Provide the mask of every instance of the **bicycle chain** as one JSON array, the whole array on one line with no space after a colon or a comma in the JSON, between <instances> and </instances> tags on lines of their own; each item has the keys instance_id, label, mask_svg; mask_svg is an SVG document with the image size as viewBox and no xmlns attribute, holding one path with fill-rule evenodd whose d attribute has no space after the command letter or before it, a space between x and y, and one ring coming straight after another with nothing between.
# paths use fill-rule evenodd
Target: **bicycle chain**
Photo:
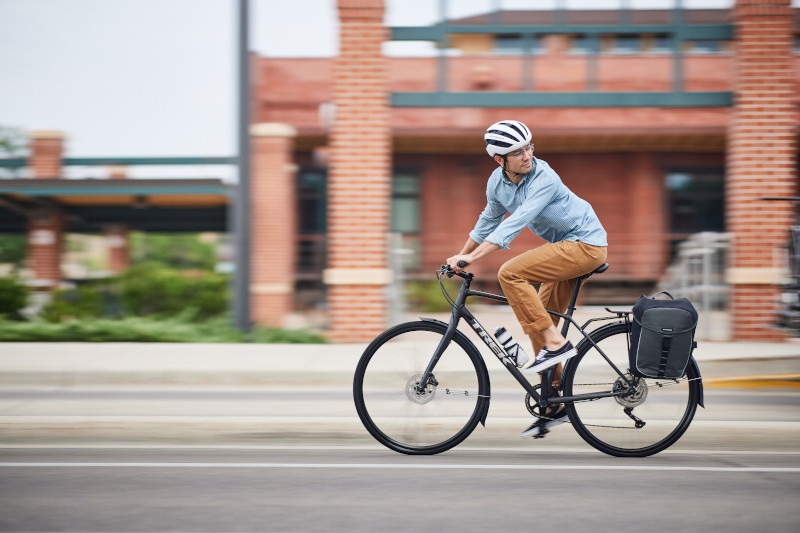
<instances>
[{"instance_id":1,"label":"bicycle chain","mask_svg":"<svg viewBox=\"0 0 800 533\"><path fill-rule=\"evenodd\" d=\"M545 416L537 414L533 409L537 408L539 405L533 406L530 403L531 396L529 392L525 398L525 403L528 410L535 417L546 420L555 420L555 419ZM661 388L679 384L684 381L688 382L698 380L702 380L702 376L697 378L691 378L684 380L677 380L666 382L657 382L653 385ZM594 427L612 429L639 429L639 428L627 426L616 426L597 424L583 424L587 427ZM614 383L591 383L589 384L577 384L577 386L612 386ZM535 385L534 390L540 389L542 385ZM578 400L581 402L594 401L592 400ZM579 402L571 402L575 404Z\"/></svg>"}]
</instances>

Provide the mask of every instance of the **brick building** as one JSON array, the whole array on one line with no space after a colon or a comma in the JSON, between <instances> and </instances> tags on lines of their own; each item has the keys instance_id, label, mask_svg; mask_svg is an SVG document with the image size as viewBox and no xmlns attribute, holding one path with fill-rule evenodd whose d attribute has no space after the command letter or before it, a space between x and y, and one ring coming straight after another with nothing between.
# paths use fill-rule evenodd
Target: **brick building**
<instances>
[{"instance_id":1,"label":"brick building","mask_svg":"<svg viewBox=\"0 0 800 533\"><path fill-rule=\"evenodd\" d=\"M570 188L593 205L609 234L609 271L589 286L584 296L598 303L623 303L650 289L669 265L676 243L699 231L727 231L733 236L727 274L735 339L780 340L783 335L770 327L777 304L781 254L794 213L790 202L763 202L759 198L793 196L797 188L798 13L787 0L737 0L731 10L597 11L501 11L425 27L388 28L384 23L384 0L337 0L341 48L338 58L252 58L251 318L258 323L280 326L289 311L325 302L333 342L366 342L387 325L387 295L398 261L409 278L432 279L432 271L462 246L485 202L485 183L495 165L484 150L482 134L487 125L507 117L522 120L532 128L537 156L551 164ZM59 284L64 231L104 232L109 239L111 271L128 263L124 242L128 231L225 231L231 190L215 180L60 180L62 165L99 164L103 161L64 158L62 133L42 130L33 135L30 161L0 160L3 166L29 166L34 180L4 180L0 190L0 224L8 230L28 232L29 264L43 287ZM526 230L510 246L475 265L473 271L490 285L501 262L540 242ZM432 41L441 53L432 57L387 57L383 52L386 41Z\"/></svg>"},{"instance_id":2,"label":"brick building","mask_svg":"<svg viewBox=\"0 0 800 533\"><path fill-rule=\"evenodd\" d=\"M787 0L739 0L731 10L497 12L422 28L388 28L383 25L384 7L382 0L338 0L341 50L337 59L255 58L254 117L256 124L288 124L293 133L282 158L295 164L296 199L272 203L272 218L289 222L295 209L301 214L295 232L284 226L271 255L291 249L294 277L285 272L282 283L294 283L298 299L307 286L325 290L334 341L365 341L386 325L386 285L390 283L388 233L396 234L407 251L405 273L426 277L461 246L485 203L485 182L495 165L483 149L482 133L488 124L507 117L522 120L532 128L537 156L549 162L573 191L591 203L609 233L609 271L594 287L596 299L611 299L626 288L651 288L668 266L674 245L697 231L729 231L733 237L729 273L736 338L780 339L782 335L764 326L773 319L778 281L776 251L783 247L792 218L792 205L760 202L762 196L793 196L796 186L798 56L795 51L798 15ZM386 40L429 40L444 51L435 57L384 57L381 49ZM499 264L538 241L529 231L512 243L512 252L496 252L474 267L478 275L491 280Z\"/></svg>"}]
</instances>

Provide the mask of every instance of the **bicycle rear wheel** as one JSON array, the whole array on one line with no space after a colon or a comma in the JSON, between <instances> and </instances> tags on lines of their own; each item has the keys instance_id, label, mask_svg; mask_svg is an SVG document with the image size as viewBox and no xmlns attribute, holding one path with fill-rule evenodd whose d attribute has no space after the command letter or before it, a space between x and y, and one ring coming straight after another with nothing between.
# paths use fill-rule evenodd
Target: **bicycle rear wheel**
<instances>
[{"instance_id":1,"label":"bicycle rear wheel","mask_svg":"<svg viewBox=\"0 0 800 533\"><path fill-rule=\"evenodd\" d=\"M358 363L354 379L354 399L357 412L365 427L376 440L391 449L406 454L437 454L452 448L464 440L475 428L488 408L489 382L487 371L479 352L467 338L457 333L436 365L430 382L423 392L419 393L416 388L446 330L446 325L438 322L421 321L402 324L388 330L375 339L367 348Z\"/></svg>"},{"instance_id":2,"label":"bicycle rear wheel","mask_svg":"<svg viewBox=\"0 0 800 533\"><path fill-rule=\"evenodd\" d=\"M568 415L574 428L585 441L602 452L618 457L644 457L660 452L675 443L689 427L697 407L700 391L699 376L694 366L690 364L685 375L679 380L634 378L629 374L628 351L631 324L617 323L605 326L592 333L591 337L618 368L637 383L635 393L625 397L611 397L567 404ZM624 389L625 383L589 341L583 341L578 347L578 354L568 362L563 379L564 396L572 396ZM636 419L644 423L638 427ZM626 408L630 409L630 415L626 413Z\"/></svg>"}]
</instances>

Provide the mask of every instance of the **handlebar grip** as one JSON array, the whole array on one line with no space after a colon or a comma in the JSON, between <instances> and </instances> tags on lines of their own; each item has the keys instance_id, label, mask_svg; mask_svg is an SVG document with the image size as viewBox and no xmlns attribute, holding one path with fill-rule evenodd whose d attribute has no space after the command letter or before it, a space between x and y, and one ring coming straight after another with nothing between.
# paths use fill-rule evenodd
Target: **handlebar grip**
<instances>
[{"instance_id":1,"label":"handlebar grip","mask_svg":"<svg viewBox=\"0 0 800 533\"><path fill-rule=\"evenodd\" d=\"M465 261L462 260L458 262L457 265L460 268L464 268L469 265L469 263Z\"/></svg>"}]
</instances>

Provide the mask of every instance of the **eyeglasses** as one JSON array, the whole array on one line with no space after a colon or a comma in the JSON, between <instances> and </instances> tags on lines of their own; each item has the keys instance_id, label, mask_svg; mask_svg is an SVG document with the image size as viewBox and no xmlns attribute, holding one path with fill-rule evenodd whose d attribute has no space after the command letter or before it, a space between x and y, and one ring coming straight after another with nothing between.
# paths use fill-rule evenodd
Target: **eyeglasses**
<instances>
[{"instance_id":1,"label":"eyeglasses","mask_svg":"<svg viewBox=\"0 0 800 533\"><path fill-rule=\"evenodd\" d=\"M523 148L512 153L511 155L519 159L522 159L526 153L532 153L534 148L534 144L529 144L529 145Z\"/></svg>"}]
</instances>

